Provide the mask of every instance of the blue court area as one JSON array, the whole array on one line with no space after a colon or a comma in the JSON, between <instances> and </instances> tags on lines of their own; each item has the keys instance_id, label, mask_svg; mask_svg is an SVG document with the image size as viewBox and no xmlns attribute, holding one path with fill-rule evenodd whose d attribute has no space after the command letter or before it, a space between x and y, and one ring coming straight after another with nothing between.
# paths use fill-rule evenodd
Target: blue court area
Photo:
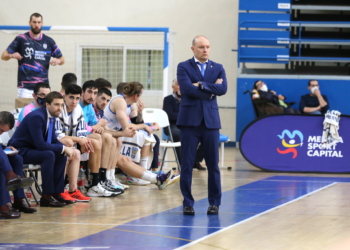
<instances>
[{"instance_id":1,"label":"blue court area","mask_svg":"<svg viewBox=\"0 0 350 250\"><path fill-rule=\"evenodd\" d=\"M220 207L220 214L208 216L206 212L208 206L207 199L200 200L195 203L196 216L184 216L182 213L182 206L146 217L138 219L122 225L61 245L14 244L8 243L4 243L0 244L0 249L95 249L123 249L127 250L134 249L174 249L183 246L201 238L260 214L311 193L326 187L336 182L350 182L350 178L334 177L278 176L274 176L238 187L223 193L222 204Z\"/></svg>"}]
</instances>

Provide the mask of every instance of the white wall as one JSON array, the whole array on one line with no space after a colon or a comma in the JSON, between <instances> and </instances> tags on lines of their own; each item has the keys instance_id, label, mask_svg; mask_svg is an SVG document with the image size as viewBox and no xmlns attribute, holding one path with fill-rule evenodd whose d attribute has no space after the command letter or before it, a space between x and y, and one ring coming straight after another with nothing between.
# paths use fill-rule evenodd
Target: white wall
<instances>
[{"instance_id":1,"label":"white wall","mask_svg":"<svg viewBox=\"0 0 350 250\"><path fill-rule=\"evenodd\" d=\"M237 65L236 53L230 50L237 48L237 32L238 0L218 0L214 1L206 0L169 0L165 1L157 0L150 0L146 1L136 0L123 1L119 0L91 0L87 1L80 0L42 1L38 0L24 1L10 1L0 0L0 25L27 25L31 13L38 12L44 16L44 25L49 26L53 25L72 26L104 26L127 27L169 27L175 33L174 38L175 53L173 60L175 65L180 62L189 59L192 55L190 48L193 37L200 34L207 36L211 43L211 60L216 61L223 64L226 70L229 86L228 94L219 98L219 105L232 108L236 106L236 72ZM235 130L236 114L235 109L221 109L220 112L223 126L222 133L229 135L230 139L235 141ZM0 95L4 90L8 91L6 98L15 98L16 80L10 82L0 82ZM16 67L14 62L6 62L0 61L0 67ZM59 80L52 83L52 89L59 89ZM12 108L4 105L0 101L0 110ZM13 85L13 90L6 90L5 86ZM154 106L161 107L162 103ZM1 52L7 48L0 48ZM175 76L176 72L169 72ZM49 70L56 70L56 67Z\"/></svg>"}]
</instances>

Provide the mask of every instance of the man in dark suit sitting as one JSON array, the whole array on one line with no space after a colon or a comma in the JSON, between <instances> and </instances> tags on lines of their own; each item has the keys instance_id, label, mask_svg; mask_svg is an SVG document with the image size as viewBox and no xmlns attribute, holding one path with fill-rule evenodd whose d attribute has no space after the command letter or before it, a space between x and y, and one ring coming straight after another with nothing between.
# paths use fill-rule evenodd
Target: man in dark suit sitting
<instances>
[{"instance_id":1,"label":"man in dark suit sitting","mask_svg":"<svg viewBox=\"0 0 350 250\"><path fill-rule=\"evenodd\" d=\"M174 79L172 83L173 92L171 95L164 97L163 104L163 109L167 114L169 119L171 132L173 139L176 143L180 141L180 130L176 125L177 120L180 107L181 97L180 87L178 83L177 79ZM201 166L200 162L204 159L201 143L197 150L195 163L193 167L199 170L206 170L206 168L202 166ZM181 166L181 147L176 147L176 152ZM167 127L166 129L165 127L164 132L167 136L169 136L169 132Z\"/></svg>"},{"instance_id":2,"label":"man in dark suit sitting","mask_svg":"<svg viewBox=\"0 0 350 250\"><path fill-rule=\"evenodd\" d=\"M63 105L63 98L61 94L57 92L50 92L46 98L46 105L32 112L25 117L20 125L16 130L8 144L17 148L25 164L41 164L42 180L42 192L43 194L40 200L40 207L61 207L74 202L68 201L63 199L60 194L64 192L64 172L67 160L66 155L70 156L74 155L74 151L72 147L67 147L57 140L55 133L55 127L56 119L61 113Z\"/></svg>"}]
</instances>

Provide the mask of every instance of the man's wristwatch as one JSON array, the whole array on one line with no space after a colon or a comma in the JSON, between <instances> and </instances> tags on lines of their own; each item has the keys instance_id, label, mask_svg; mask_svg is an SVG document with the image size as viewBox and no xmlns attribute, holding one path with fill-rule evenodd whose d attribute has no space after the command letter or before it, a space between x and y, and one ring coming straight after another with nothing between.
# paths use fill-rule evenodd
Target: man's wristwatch
<instances>
[{"instance_id":1,"label":"man's wristwatch","mask_svg":"<svg viewBox=\"0 0 350 250\"><path fill-rule=\"evenodd\" d=\"M201 81L199 81L198 83L198 87L201 91L203 89L203 85Z\"/></svg>"}]
</instances>

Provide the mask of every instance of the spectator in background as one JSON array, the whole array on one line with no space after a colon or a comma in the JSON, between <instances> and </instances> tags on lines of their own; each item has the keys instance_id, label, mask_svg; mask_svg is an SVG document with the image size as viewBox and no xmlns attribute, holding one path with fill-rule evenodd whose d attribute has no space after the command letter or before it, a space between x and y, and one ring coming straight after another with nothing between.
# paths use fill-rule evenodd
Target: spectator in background
<instances>
[{"instance_id":1,"label":"spectator in background","mask_svg":"<svg viewBox=\"0 0 350 250\"><path fill-rule=\"evenodd\" d=\"M286 114L295 113L300 113L296 110L292 109L290 105L284 102L285 98L286 97L280 94L278 96L275 91L271 90L269 90L267 86L263 81L259 80L258 80L254 83L252 91L252 99L255 100L260 100L265 101L260 103L256 102L256 106L259 112L266 115L269 114L288 113Z\"/></svg>"},{"instance_id":2,"label":"spectator in background","mask_svg":"<svg viewBox=\"0 0 350 250\"><path fill-rule=\"evenodd\" d=\"M34 99L34 101L23 108L22 108L20 113L18 117L18 121L17 122L16 127L18 127L26 115L35 110L42 107L45 103L46 96L51 92L50 86L46 83L40 82L41 83L37 83L34 87L34 92L32 95L32 96Z\"/></svg>"},{"instance_id":3,"label":"spectator in background","mask_svg":"<svg viewBox=\"0 0 350 250\"><path fill-rule=\"evenodd\" d=\"M176 143L180 141L180 130L176 125L177 120L180 106L181 96L180 87L178 83L177 79L174 79L172 83L173 93L170 95L165 97L163 101L163 109L167 114L169 119L171 132L173 137L173 139ZM206 170L206 168L202 167L200 163L203 159L204 158L201 144L200 144L197 150L195 163L193 168L197 168L199 170ZM176 147L176 152L181 166L181 147ZM169 133L168 128L164 128L164 133L169 137Z\"/></svg>"},{"instance_id":4,"label":"spectator in background","mask_svg":"<svg viewBox=\"0 0 350 250\"><path fill-rule=\"evenodd\" d=\"M319 88L319 84L317 80L310 80L308 83L308 88L310 92L311 93L301 96L301 97L299 105L299 109L301 113L308 114L325 114L329 108L328 99L325 95L322 95L320 90Z\"/></svg>"},{"instance_id":5,"label":"spectator in background","mask_svg":"<svg viewBox=\"0 0 350 250\"><path fill-rule=\"evenodd\" d=\"M49 84L48 74L49 72L49 66L64 65L64 58L59 48L56 43L51 37L47 36L41 32L43 23L43 17L38 13L33 13L30 17L29 23L31 30L27 33L18 35L15 39L1 55L1 59L7 61L12 58L18 60L18 81L17 85L18 91L18 97L27 98L31 98L35 84L39 82L44 82Z\"/></svg>"},{"instance_id":6,"label":"spectator in background","mask_svg":"<svg viewBox=\"0 0 350 250\"><path fill-rule=\"evenodd\" d=\"M65 93L65 89L70 85L73 84L77 84L77 78L75 74L73 73L67 73L63 75L61 84L61 88L60 92L64 97Z\"/></svg>"}]
</instances>

